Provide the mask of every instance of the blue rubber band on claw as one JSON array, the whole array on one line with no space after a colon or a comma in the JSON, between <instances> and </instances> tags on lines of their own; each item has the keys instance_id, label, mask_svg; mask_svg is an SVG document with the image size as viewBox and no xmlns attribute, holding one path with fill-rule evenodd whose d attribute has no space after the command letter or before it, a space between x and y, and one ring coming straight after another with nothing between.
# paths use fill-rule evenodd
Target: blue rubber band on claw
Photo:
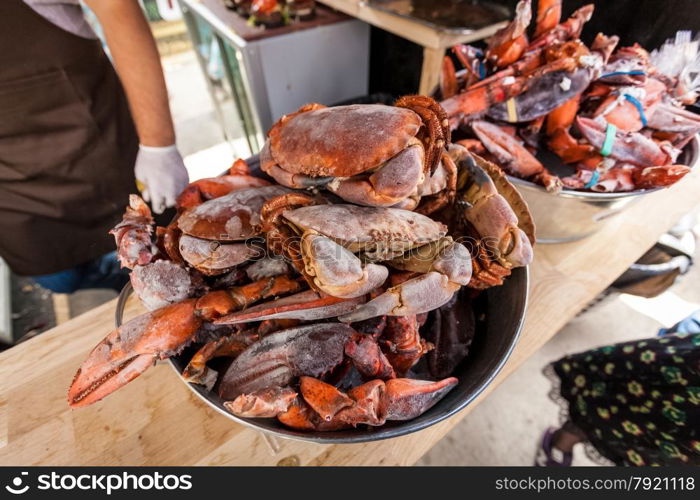
<instances>
[{"instance_id":1,"label":"blue rubber band on claw","mask_svg":"<svg viewBox=\"0 0 700 500\"><path fill-rule=\"evenodd\" d=\"M481 61L479 61L478 69L479 71L479 79L482 80L486 77L486 69L484 63Z\"/></svg>"},{"instance_id":2,"label":"blue rubber band on claw","mask_svg":"<svg viewBox=\"0 0 700 500\"><path fill-rule=\"evenodd\" d=\"M611 154L617 130L616 126L608 122L605 133L605 138L602 146L600 150L600 154L605 157L609 156Z\"/></svg>"},{"instance_id":3,"label":"blue rubber band on claw","mask_svg":"<svg viewBox=\"0 0 700 500\"><path fill-rule=\"evenodd\" d=\"M605 74L604 74L599 77L600 79L617 76L643 76L647 74L644 71L640 70L633 70L631 71L618 71Z\"/></svg>"},{"instance_id":4,"label":"blue rubber band on claw","mask_svg":"<svg viewBox=\"0 0 700 500\"><path fill-rule=\"evenodd\" d=\"M597 184L599 179L600 179L600 172L596 169L593 173L592 178L584 186L585 189L590 189Z\"/></svg>"},{"instance_id":5,"label":"blue rubber band on claw","mask_svg":"<svg viewBox=\"0 0 700 500\"><path fill-rule=\"evenodd\" d=\"M645 128L647 125L647 119L645 115L643 105L638 99L631 95L627 94L623 94L624 98L635 106L640 116L641 123Z\"/></svg>"}]
</instances>

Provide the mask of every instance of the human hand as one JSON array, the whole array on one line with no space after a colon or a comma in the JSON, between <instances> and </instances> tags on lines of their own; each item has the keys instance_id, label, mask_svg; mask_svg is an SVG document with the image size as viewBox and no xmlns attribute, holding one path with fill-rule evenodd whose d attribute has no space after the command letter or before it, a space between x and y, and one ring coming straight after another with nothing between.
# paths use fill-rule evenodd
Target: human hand
<instances>
[{"instance_id":1,"label":"human hand","mask_svg":"<svg viewBox=\"0 0 700 500\"><path fill-rule=\"evenodd\" d=\"M189 183L189 177L182 158L175 145L163 147L155 147L140 145L135 164L134 170L138 188L146 202L150 202L153 210L157 214L161 213L167 208L175 205L177 197Z\"/></svg>"}]
</instances>

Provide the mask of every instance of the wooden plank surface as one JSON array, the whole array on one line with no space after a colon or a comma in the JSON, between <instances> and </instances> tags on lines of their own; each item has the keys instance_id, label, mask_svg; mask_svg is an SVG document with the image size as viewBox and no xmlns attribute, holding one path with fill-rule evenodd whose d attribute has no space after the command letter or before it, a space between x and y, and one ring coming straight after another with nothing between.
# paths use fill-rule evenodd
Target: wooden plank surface
<instances>
[{"instance_id":1,"label":"wooden plank surface","mask_svg":"<svg viewBox=\"0 0 700 500\"><path fill-rule=\"evenodd\" d=\"M433 28L425 24L374 8L368 5L362 0L317 0L321 3L389 32L428 48L443 49L459 43L467 43L486 38L505 25L506 22L497 23L490 26L467 33L454 33Z\"/></svg>"},{"instance_id":2,"label":"wooden plank surface","mask_svg":"<svg viewBox=\"0 0 700 500\"><path fill-rule=\"evenodd\" d=\"M5 465L244 465L291 463L322 465L406 465L414 463L466 415L481 398L453 418L418 433L391 440L357 445L322 445L276 439L271 444L261 433L236 424L215 412L196 399L168 365L160 364L118 392L91 407L70 410L64 397L75 370L87 353L113 326L114 302L110 302L5 352L0 355L0 464ZM697 206L700 189L700 175L696 172L672 188L651 194L614 219L598 234L580 242L536 247L536 258L531 268L532 284L527 318L520 341L505 368L480 398L485 397L635 260L654 244L658 237L682 216Z\"/></svg>"},{"instance_id":3,"label":"wooden plank surface","mask_svg":"<svg viewBox=\"0 0 700 500\"><path fill-rule=\"evenodd\" d=\"M424 52L418 94L425 95L432 95L439 82L439 77L443 59L446 51L442 49L424 48L423 53Z\"/></svg>"}]
</instances>

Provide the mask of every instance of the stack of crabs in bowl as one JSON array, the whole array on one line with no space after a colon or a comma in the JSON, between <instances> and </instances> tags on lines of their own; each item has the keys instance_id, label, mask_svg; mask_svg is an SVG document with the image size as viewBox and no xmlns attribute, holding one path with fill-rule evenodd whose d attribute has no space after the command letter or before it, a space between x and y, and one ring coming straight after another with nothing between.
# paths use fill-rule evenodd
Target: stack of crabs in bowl
<instances>
[{"instance_id":1,"label":"stack of crabs in bowl","mask_svg":"<svg viewBox=\"0 0 700 500\"><path fill-rule=\"evenodd\" d=\"M580 39L581 31L594 12L593 4L585 5L560 23L562 0L538 0L536 17L532 13L531 0L521 0L517 5L514 20L491 38L485 51L466 45L453 46L452 53L464 68L458 73L450 56L444 59L440 88L442 104L448 115L452 128L459 130L459 143L503 167L511 175L540 185L557 194L563 189L604 193L640 191L672 185L691 171L679 155L700 130L700 117L684 108L696 102L700 88L700 41L691 39L691 32L681 32L651 54L637 44L618 47L619 38L599 33L588 47ZM545 160L556 171L550 171L542 164ZM534 16L532 32L527 33Z\"/></svg>"},{"instance_id":2,"label":"stack of crabs in bowl","mask_svg":"<svg viewBox=\"0 0 700 500\"><path fill-rule=\"evenodd\" d=\"M393 105L307 106L279 120L271 129L259 157L260 173L239 159L224 176L192 182L178 198L177 214L168 227L156 227L146 204L134 194L121 222L113 230L122 266L130 267L132 288L149 311L121 325L95 347L77 371L67 397L73 408L92 404L128 383L159 360L192 352L182 377L217 394L235 417L272 418L295 430L328 431L414 419L432 407L459 382L451 374L467 354L467 344L441 343L421 335L429 311L458 306L458 295L476 296L486 288L501 285L513 269L530 263L535 231L525 203L497 167L451 142L448 118L437 102L425 96L406 96Z\"/></svg>"}]
</instances>

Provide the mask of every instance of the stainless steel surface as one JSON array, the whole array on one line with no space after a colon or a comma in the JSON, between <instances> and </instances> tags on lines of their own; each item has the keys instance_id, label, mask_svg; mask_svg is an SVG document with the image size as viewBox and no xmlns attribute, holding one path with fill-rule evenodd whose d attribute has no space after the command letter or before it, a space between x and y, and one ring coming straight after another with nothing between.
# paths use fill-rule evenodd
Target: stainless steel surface
<instances>
[{"instance_id":1,"label":"stainless steel surface","mask_svg":"<svg viewBox=\"0 0 700 500\"><path fill-rule=\"evenodd\" d=\"M0 340L8 344L13 344L12 319L12 307L11 303L12 295L10 283L10 277L11 273L8 266L2 258L0 258Z\"/></svg>"},{"instance_id":2,"label":"stainless steel surface","mask_svg":"<svg viewBox=\"0 0 700 500\"><path fill-rule=\"evenodd\" d=\"M509 176L509 180L516 186L527 202L535 222L538 243L562 243L580 240L595 233L612 217L620 213L643 196L663 188L617 193L601 193L565 190L558 194L548 193L543 187L524 180ZM695 168L700 158L700 143L697 135L686 147L677 162ZM668 189L674 189L671 185Z\"/></svg>"},{"instance_id":3,"label":"stainless steel surface","mask_svg":"<svg viewBox=\"0 0 700 500\"><path fill-rule=\"evenodd\" d=\"M245 138L250 154L258 153L264 142L266 131L283 115L289 113L310 102L317 102L328 105L367 93L369 66L369 26L357 20L351 19L262 38L246 41L204 4L198 0L178 0L204 76L225 136L239 156L245 156L247 152L236 149L240 137ZM210 73L209 65L222 67L220 78L214 78Z\"/></svg>"},{"instance_id":4,"label":"stainless steel surface","mask_svg":"<svg viewBox=\"0 0 700 500\"><path fill-rule=\"evenodd\" d=\"M509 180L515 185L526 201L535 222L537 239L537 243L561 243L580 240L597 232L606 220L621 212L625 207L634 202L645 192L611 194L607 196L590 196L604 193L594 193L571 191L564 191L559 194L548 193L543 187L521 179L509 176Z\"/></svg>"}]
</instances>

